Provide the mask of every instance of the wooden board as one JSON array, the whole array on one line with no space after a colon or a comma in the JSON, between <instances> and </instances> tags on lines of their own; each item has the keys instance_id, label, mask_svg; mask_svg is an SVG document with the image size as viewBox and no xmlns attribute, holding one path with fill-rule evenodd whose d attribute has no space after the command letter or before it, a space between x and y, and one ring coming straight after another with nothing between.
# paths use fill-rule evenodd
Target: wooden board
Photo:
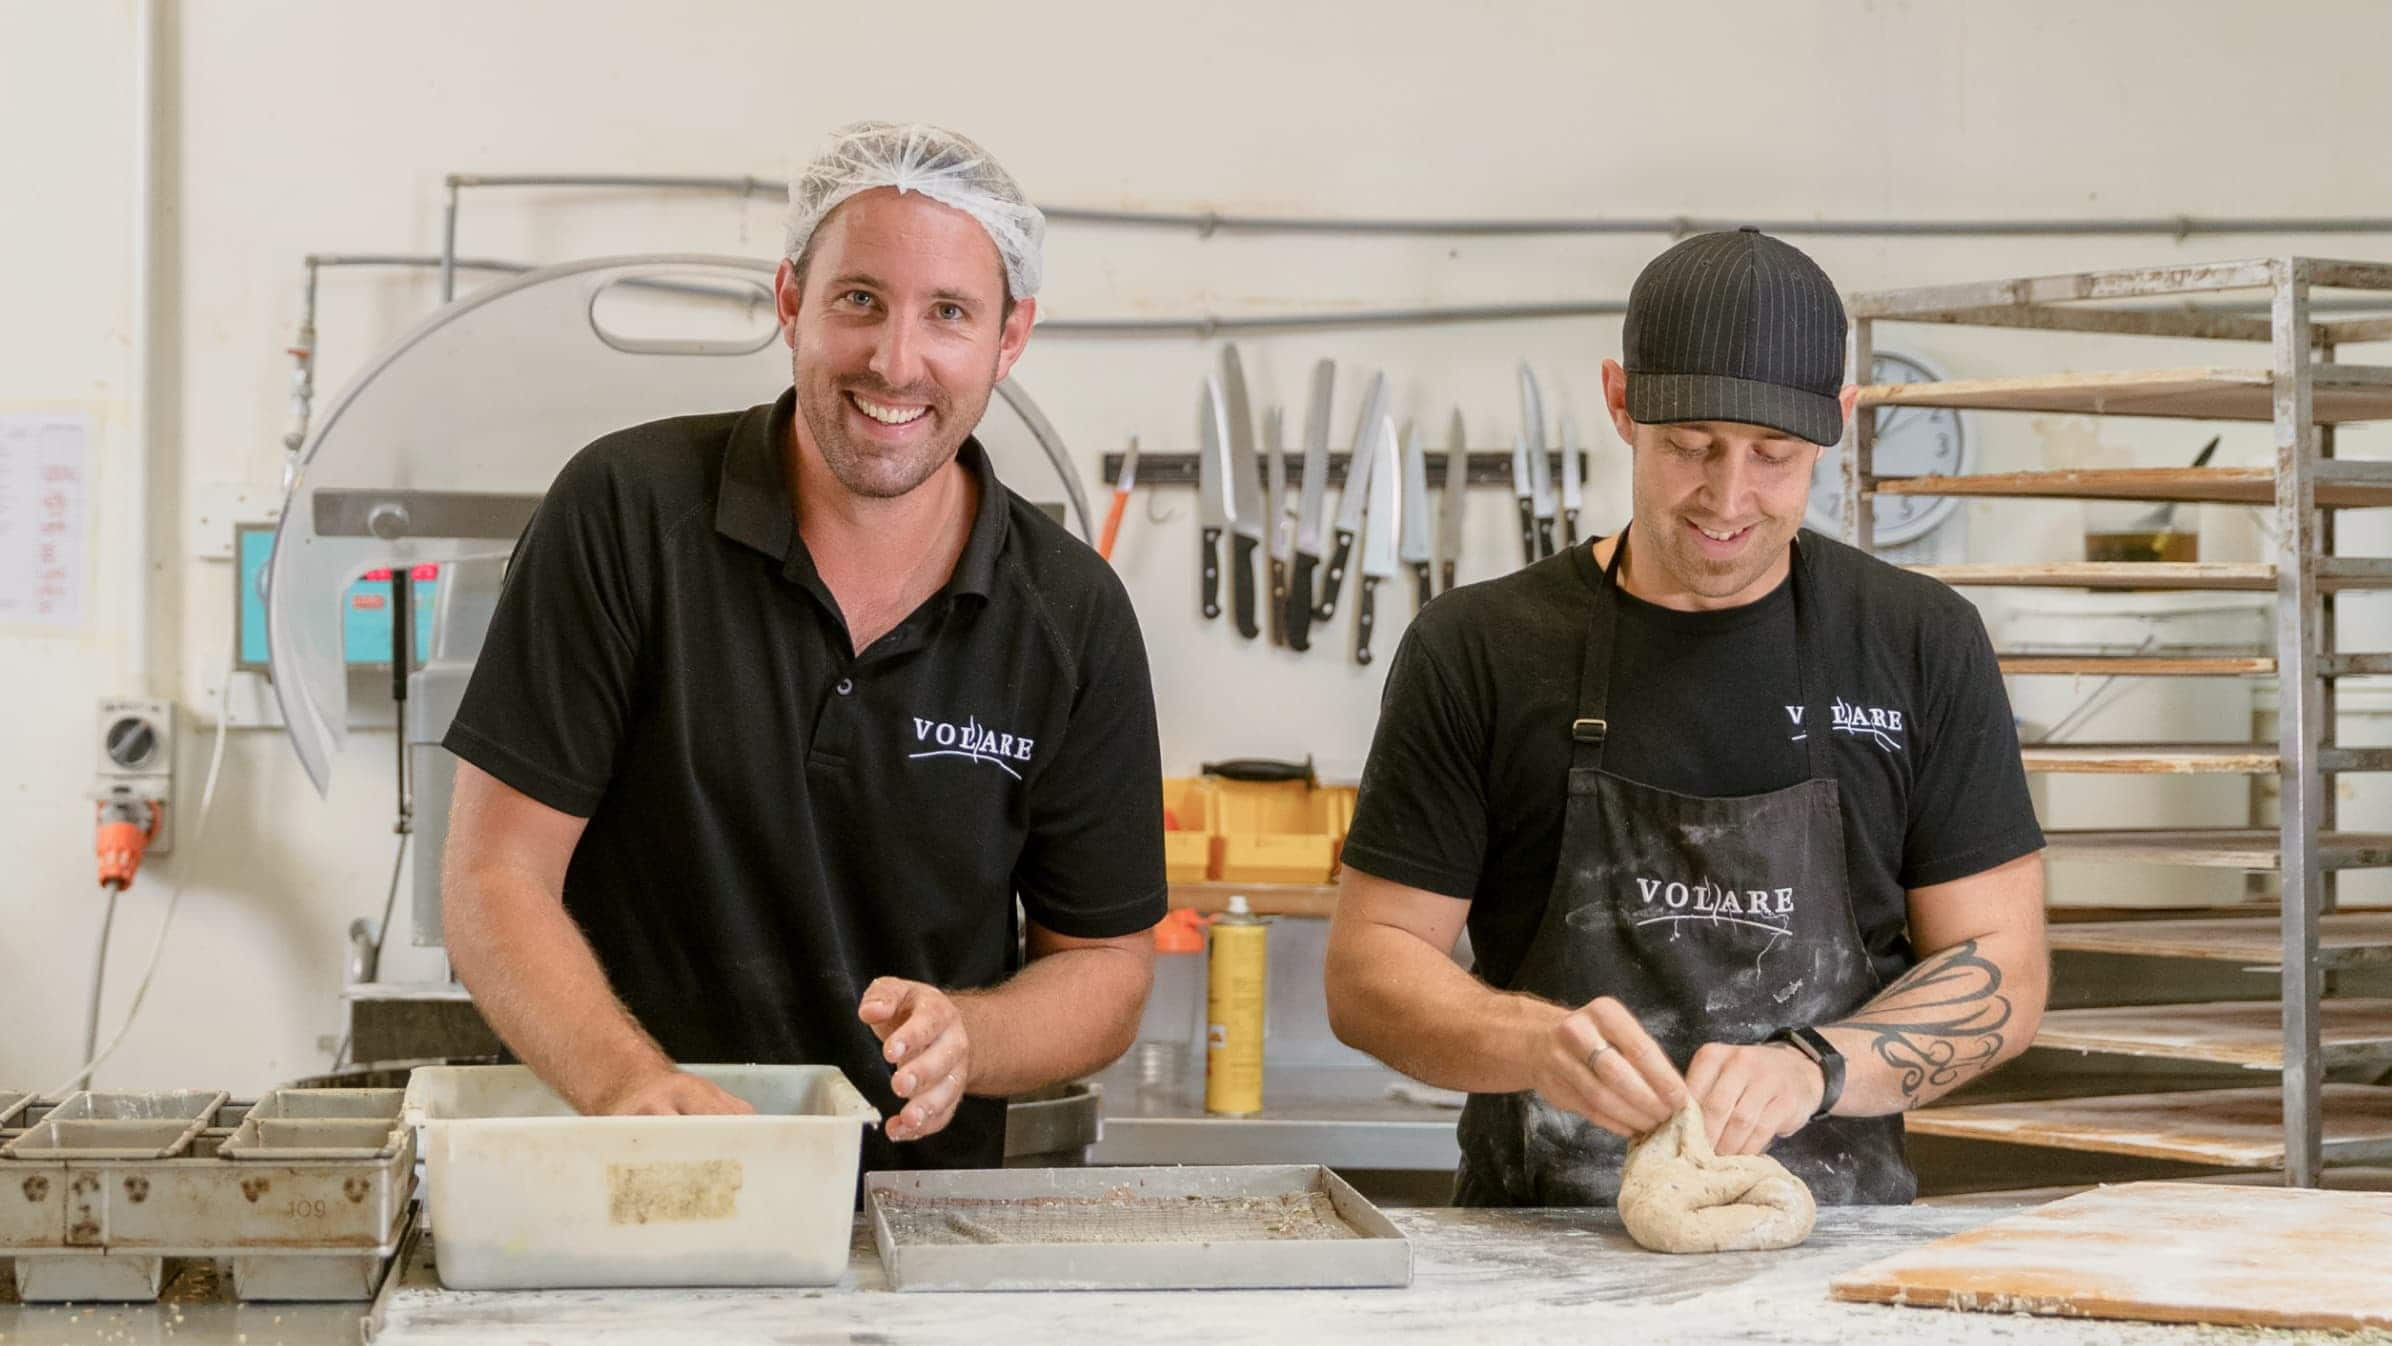
<instances>
[{"instance_id":1,"label":"wooden board","mask_svg":"<svg viewBox=\"0 0 2392 1346\"><path fill-rule=\"evenodd\" d=\"M2284 1063L2281 1002L2263 1001L2080 1009L2047 1011L2034 1041L2036 1047L2231 1065L2279 1071ZM2322 1063L2328 1069L2392 1062L2392 999L2347 999L2322 1001Z\"/></svg>"},{"instance_id":2,"label":"wooden board","mask_svg":"<svg viewBox=\"0 0 2392 1346\"><path fill-rule=\"evenodd\" d=\"M2069 744L2029 746L2021 750L2025 767L2029 772L2116 774L2217 774L2276 775L2280 768L2276 751L2240 744Z\"/></svg>"},{"instance_id":3,"label":"wooden board","mask_svg":"<svg viewBox=\"0 0 2392 1346\"><path fill-rule=\"evenodd\" d=\"M2271 656L2192 656L2182 657L2117 655L2103 656L2000 655L1997 660L2002 674L2015 676L2273 676L2277 661Z\"/></svg>"},{"instance_id":4,"label":"wooden board","mask_svg":"<svg viewBox=\"0 0 2392 1346\"><path fill-rule=\"evenodd\" d=\"M1916 406L2074 414L2266 421L2273 419L2273 374L2269 369L2191 367L2175 369L2065 373L2016 377L1865 386L1859 389L1859 407ZM2380 382L2373 367L2322 365L2316 368L2314 385L2315 417L2321 423L2392 418L2392 387Z\"/></svg>"},{"instance_id":5,"label":"wooden board","mask_svg":"<svg viewBox=\"0 0 2392 1346\"><path fill-rule=\"evenodd\" d=\"M2278 920L2229 918L2113 922L2051 925L2047 939L2054 950L2229 961L2250 968L2274 968L2281 964L2282 943ZM2392 912L2373 911L2327 914L2319 922L2319 964L2326 969L2392 964Z\"/></svg>"},{"instance_id":6,"label":"wooden board","mask_svg":"<svg viewBox=\"0 0 2392 1346\"><path fill-rule=\"evenodd\" d=\"M2189 468L2073 469L1959 475L1878 478L1873 488L1878 494L2029 499L2058 498L2233 504L2272 506L2275 496L2275 470L2269 466ZM2320 482L2315 491L2318 505L2333 507L2392 507L2392 478L2381 483L2357 481ZM2341 470L2352 473L2361 459L2340 463Z\"/></svg>"},{"instance_id":7,"label":"wooden board","mask_svg":"<svg viewBox=\"0 0 2392 1346\"><path fill-rule=\"evenodd\" d=\"M2170 864L2273 872L2281 868L2281 835L2273 828L2144 829L2046 829L2047 857L2056 859ZM2331 832L2320 835L2320 861L2326 869L2392 866L2392 834Z\"/></svg>"},{"instance_id":8,"label":"wooden board","mask_svg":"<svg viewBox=\"0 0 2392 1346\"><path fill-rule=\"evenodd\" d=\"M1997 1312L2243 1326L2352 1330L2392 1326L2392 1276L2384 1265L2385 1249L2392 1246L2392 1195L2279 1188L2225 1188L2191 1183L2134 1183L2087 1192L1895 1255L1830 1280L1830 1295L1839 1300Z\"/></svg>"},{"instance_id":9,"label":"wooden board","mask_svg":"<svg viewBox=\"0 0 2392 1346\"><path fill-rule=\"evenodd\" d=\"M2272 1087L1992 1103L1928 1108L1906 1114L1906 1129L1920 1134L2040 1146L2229 1167L2278 1169L2285 1164L2281 1089ZM2324 1157L2327 1162L2372 1162L2392 1155L2392 1088L2331 1084L2324 1086Z\"/></svg>"}]
</instances>

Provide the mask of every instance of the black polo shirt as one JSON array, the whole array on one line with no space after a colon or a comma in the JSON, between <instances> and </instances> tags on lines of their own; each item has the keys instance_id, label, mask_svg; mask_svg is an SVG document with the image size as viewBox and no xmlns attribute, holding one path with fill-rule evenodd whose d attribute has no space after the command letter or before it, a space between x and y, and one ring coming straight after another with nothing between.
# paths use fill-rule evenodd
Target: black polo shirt
<instances>
[{"instance_id":1,"label":"black polo shirt","mask_svg":"<svg viewBox=\"0 0 2392 1346\"><path fill-rule=\"evenodd\" d=\"M887 1115L899 1110L876 1036L855 1015L864 987L886 974L961 990L999 983L1016 963L1015 895L1031 921L1069 937L1114 937L1150 927L1165 913L1158 735L1145 650L1128 596L1111 568L1088 547L998 481L982 447L967 438L958 459L980 479L978 514L949 584L859 656L798 532L784 464L795 394L768 406L650 423L600 438L565 465L518 544L482 655L444 746L529 797L589 821L566 873L564 901L631 1013L678 1062L834 1063ZM896 1146L868 1131L865 1168L995 1166L1002 1161L1003 1101L969 1098L940 1135Z\"/></svg>"}]
</instances>

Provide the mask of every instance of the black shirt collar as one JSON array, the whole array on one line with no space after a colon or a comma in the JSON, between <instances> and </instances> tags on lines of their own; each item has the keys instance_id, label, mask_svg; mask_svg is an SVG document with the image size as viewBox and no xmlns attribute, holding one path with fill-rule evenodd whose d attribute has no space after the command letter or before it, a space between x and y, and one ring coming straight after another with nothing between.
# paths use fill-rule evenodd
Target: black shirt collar
<instances>
[{"instance_id":1,"label":"black shirt collar","mask_svg":"<svg viewBox=\"0 0 2392 1346\"><path fill-rule=\"evenodd\" d=\"M785 451L795 414L795 395L793 387L771 405L752 408L734 426L722 468L715 520L717 533L795 566L801 557L804 572L814 569L796 529L792 495L787 478ZM988 596L993 588L998 560L1008 535L1007 497L987 454L976 438L967 436L958 450L957 460L976 475L980 493L971 532L944 593Z\"/></svg>"}]
</instances>

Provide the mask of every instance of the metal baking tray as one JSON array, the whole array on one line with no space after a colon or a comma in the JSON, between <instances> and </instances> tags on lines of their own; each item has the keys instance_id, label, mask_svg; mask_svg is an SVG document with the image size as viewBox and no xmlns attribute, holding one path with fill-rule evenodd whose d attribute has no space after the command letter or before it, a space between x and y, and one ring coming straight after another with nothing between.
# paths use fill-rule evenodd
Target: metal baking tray
<instances>
[{"instance_id":1,"label":"metal baking tray","mask_svg":"<svg viewBox=\"0 0 2392 1346\"><path fill-rule=\"evenodd\" d=\"M398 1091L283 1090L253 1105L229 1103L220 1091L70 1094L0 1148L0 1256L11 1257L20 1299L27 1301L154 1298L165 1258L196 1257L231 1261L236 1294L245 1299L353 1299L368 1296L403 1232L411 1205L415 1148L413 1129L398 1119Z\"/></svg>"},{"instance_id":2,"label":"metal baking tray","mask_svg":"<svg viewBox=\"0 0 2392 1346\"><path fill-rule=\"evenodd\" d=\"M874 1239L892 1288L901 1291L1402 1287L1411 1281L1409 1242L1381 1212L1329 1169L1315 1165L982 1170L873 1173L864 1180Z\"/></svg>"}]
</instances>

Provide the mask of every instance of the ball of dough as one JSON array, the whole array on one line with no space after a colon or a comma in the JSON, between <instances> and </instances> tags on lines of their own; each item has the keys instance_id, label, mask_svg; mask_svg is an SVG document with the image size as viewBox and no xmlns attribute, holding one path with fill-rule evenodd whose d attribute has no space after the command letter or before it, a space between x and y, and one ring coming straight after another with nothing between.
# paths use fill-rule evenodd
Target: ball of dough
<instances>
[{"instance_id":1,"label":"ball of dough","mask_svg":"<svg viewBox=\"0 0 2392 1346\"><path fill-rule=\"evenodd\" d=\"M1775 1160L1764 1156L1719 1156L1712 1149L1700 1107L1691 1100L1670 1120L1632 1145L1625 1160L1617 1205L1629 1234L1642 1246L1656 1251L1679 1253L1784 1249L1802 1243L1813 1226L1816 1205L1806 1185Z\"/></svg>"}]
</instances>

